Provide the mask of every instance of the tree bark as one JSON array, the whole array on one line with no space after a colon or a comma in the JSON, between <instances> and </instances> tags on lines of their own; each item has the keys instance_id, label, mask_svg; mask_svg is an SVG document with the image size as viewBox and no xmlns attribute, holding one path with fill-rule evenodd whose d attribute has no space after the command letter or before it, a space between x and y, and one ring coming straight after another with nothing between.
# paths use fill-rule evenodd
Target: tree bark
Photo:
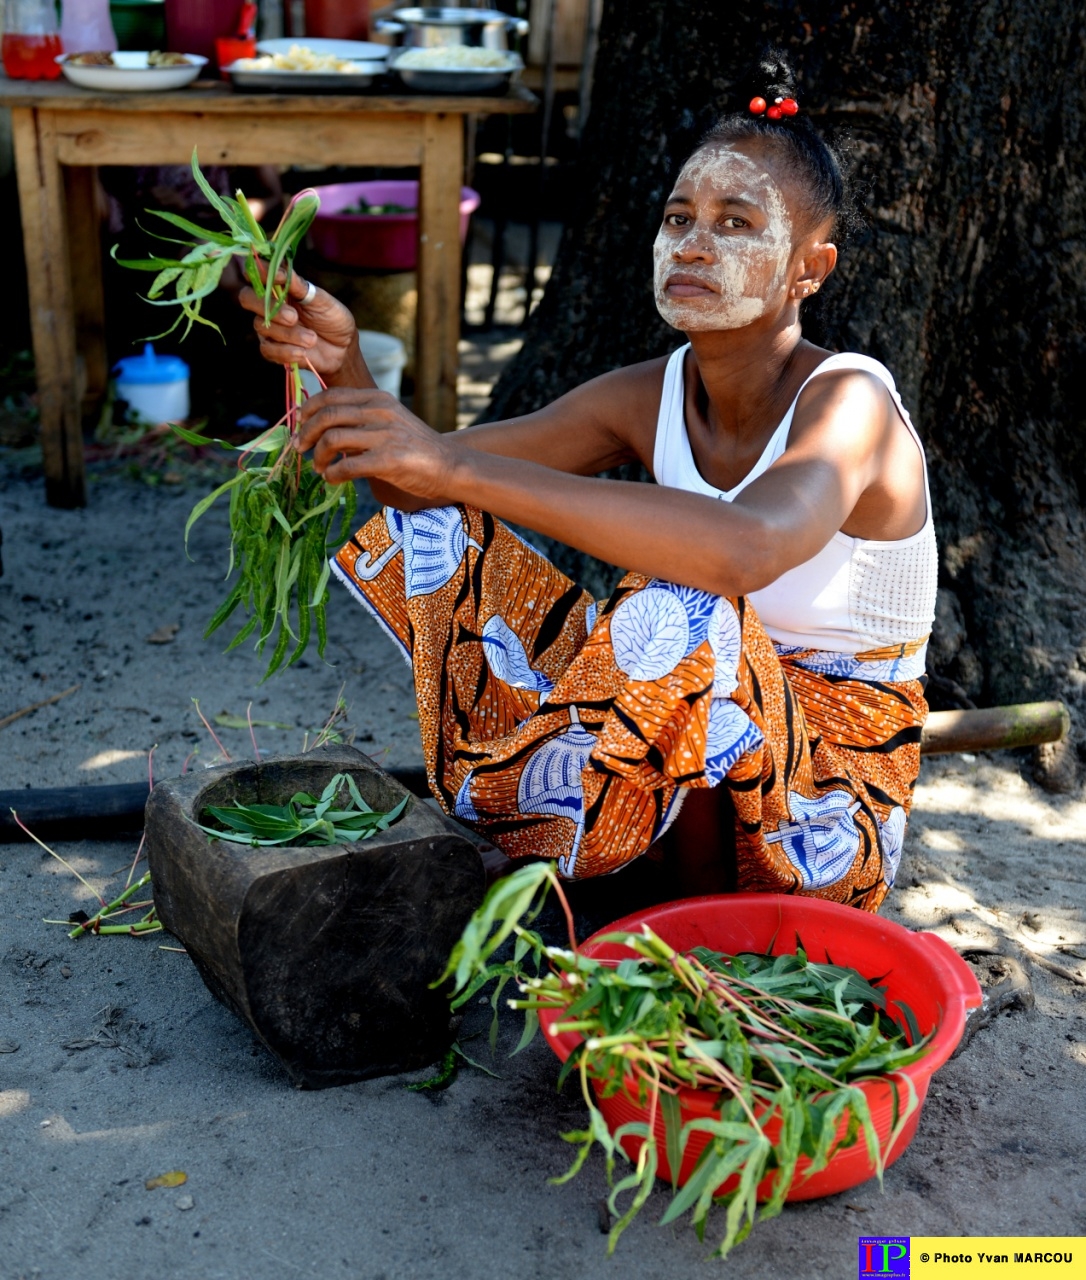
<instances>
[{"instance_id":1,"label":"tree bark","mask_svg":"<svg viewBox=\"0 0 1086 1280\"><path fill-rule=\"evenodd\" d=\"M865 195L865 225L846 243L838 270L805 318L806 334L831 348L869 353L890 366L927 446L941 557L941 598L930 652L932 705L984 705L1061 697L1070 704L1080 753L1086 750L1086 333L1086 165L1086 20L1082 7L1059 0L889 0L863 3L774 1L729 5L703 0L608 0L600 35L591 114L584 134L578 191L552 278L521 351L496 388L489 417L527 411L601 372L674 349L683 339L658 319L651 292L651 247L673 174L764 40L782 43L798 67L801 106L832 133L849 137L854 175ZM606 568L566 550L558 559L593 587L602 586Z\"/></svg>"}]
</instances>

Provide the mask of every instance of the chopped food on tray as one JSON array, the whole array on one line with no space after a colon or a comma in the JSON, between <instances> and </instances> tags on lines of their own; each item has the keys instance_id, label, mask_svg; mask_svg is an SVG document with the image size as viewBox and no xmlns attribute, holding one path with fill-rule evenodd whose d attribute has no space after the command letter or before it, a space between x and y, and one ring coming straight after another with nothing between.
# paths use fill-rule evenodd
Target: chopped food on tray
<instances>
[{"instance_id":1,"label":"chopped food on tray","mask_svg":"<svg viewBox=\"0 0 1086 1280\"><path fill-rule=\"evenodd\" d=\"M286 54L279 53L240 59L234 65L235 69L242 71L277 71L356 74L364 70L359 63L316 52L305 45L294 44Z\"/></svg>"},{"instance_id":2,"label":"chopped food on tray","mask_svg":"<svg viewBox=\"0 0 1086 1280\"><path fill-rule=\"evenodd\" d=\"M410 69L451 70L486 68L507 70L511 64L509 52L483 48L458 45L411 49L399 56L396 61L396 67Z\"/></svg>"}]
</instances>

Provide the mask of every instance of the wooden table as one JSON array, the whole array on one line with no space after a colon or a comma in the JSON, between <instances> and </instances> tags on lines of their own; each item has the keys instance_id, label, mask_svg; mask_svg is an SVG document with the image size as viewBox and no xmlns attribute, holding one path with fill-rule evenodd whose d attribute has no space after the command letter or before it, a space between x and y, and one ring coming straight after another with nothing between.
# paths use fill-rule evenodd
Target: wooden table
<instances>
[{"instance_id":1,"label":"wooden table","mask_svg":"<svg viewBox=\"0 0 1086 1280\"><path fill-rule=\"evenodd\" d=\"M463 173L463 117L468 114L531 112L538 101L522 87L502 97L351 96L243 94L217 82L202 82L176 92L98 94L59 82L16 81L0 77L0 106L11 107L38 385L47 502L60 507L85 504L81 402L104 395L110 373L104 335L104 306L94 172L97 165L188 165L195 145L204 165L292 164L410 166L420 167L416 412L439 430L455 429L460 301L459 199Z\"/></svg>"}]
</instances>

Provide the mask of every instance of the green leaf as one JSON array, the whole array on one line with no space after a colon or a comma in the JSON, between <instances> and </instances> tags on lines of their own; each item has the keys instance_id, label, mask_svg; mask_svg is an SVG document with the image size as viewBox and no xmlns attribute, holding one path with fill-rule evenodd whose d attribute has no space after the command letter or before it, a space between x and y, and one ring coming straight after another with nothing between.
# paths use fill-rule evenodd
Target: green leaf
<instances>
[{"instance_id":1,"label":"green leaf","mask_svg":"<svg viewBox=\"0 0 1086 1280\"><path fill-rule=\"evenodd\" d=\"M218 195L207 181L199 167L197 150L194 146L191 161L191 166L194 179L201 191L231 229L244 237L248 238L248 229L244 218L231 207L231 203Z\"/></svg>"},{"instance_id":2,"label":"green leaf","mask_svg":"<svg viewBox=\"0 0 1086 1280\"><path fill-rule=\"evenodd\" d=\"M188 546L188 538L192 527L195 523L214 503L221 496L243 482L244 474L240 473L236 476L219 486L195 505L190 513L185 525L184 534L186 553Z\"/></svg>"},{"instance_id":3,"label":"green leaf","mask_svg":"<svg viewBox=\"0 0 1086 1280\"><path fill-rule=\"evenodd\" d=\"M212 231L169 211L150 208L147 212L194 236L201 241L210 241L214 244L232 249L238 246L237 237L225 233Z\"/></svg>"},{"instance_id":4,"label":"green leaf","mask_svg":"<svg viewBox=\"0 0 1086 1280\"><path fill-rule=\"evenodd\" d=\"M524 1026L519 1040L515 1048L512 1052L514 1055L520 1052L530 1044L535 1037L539 1024L538 1014L534 1009L530 1009L525 1012Z\"/></svg>"},{"instance_id":5,"label":"green leaf","mask_svg":"<svg viewBox=\"0 0 1086 1280\"><path fill-rule=\"evenodd\" d=\"M466 1063L494 1079L502 1079L503 1077L498 1073L492 1070L467 1054L459 1042L459 1040L452 1045L453 1052L462 1058Z\"/></svg>"},{"instance_id":6,"label":"green leaf","mask_svg":"<svg viewBox=\"0 0 1086 1280\"><path fill-rule=\"evenodd\" d=\"M178 260L158 257L149 257L144 259L130 260L122 260L116 257L117 246L113 246L111 250L111 257L121 266L133 270L152 271L157 273L163 270L170 270L178 267Z\"/></svg>"},{"instance_id":7,"label":"green leaf","mask_svg":"<svg viewBox=\"0 0 1086 1280\"><path fill-rule=\"evenodd\" d=\"M663 1117L665 1131L667 1160L671 1173L671 1179L673 1190L677 1187L685 1146L681 1107L678 1097L672 1093L660 1091L658 1103Z\"/></svg>"},{"instance_id":8,"label":"green leaf","mask_svg":"<svg viewBox=\"0 0 1086 1280\"><path fill-rule=\"evenodd\" d=\"M232 590L210 619L204 631L204 638L208 637L231 616L241 601L242 597L242 586L239 582ZM222 723L217 716L216 723Z\"/></svg>"},{"instance_id":9,"label":"green leaf","mask_svg":"<svg viewBox=\"0 0 1086 1280\"><path fill-rule=\"evenodd\" d=\"M907 1027L910 1044L915 1045L923 1040L915 1014L909 1005L902 1000L896 999L893 1002L897 1007Z\"/></svg>"},{"instance_id":10,"label":"green leaf","mask_svg":"<svg viewBox=\"0 0 1086 1280\"><path fill-rule=\"evenodd\" d=\"M195 446L207 446L213 444L223 444L224 442L203 435L180 424L170 423L171 430L184 441Z\"/></svg>"},{"instance_id":11,"label":"green leaf","mask_svg":"<svg viewBox=\"0 0 1086 1280\"><path fill-rule=\"evenodd\" d=\"M255 452L274 452L283 448L290 438L289 431L285 424L281 424L272 428L250 441L243 444L230 447L237 451L246 453Z\"/></svg>"}]
</instances>

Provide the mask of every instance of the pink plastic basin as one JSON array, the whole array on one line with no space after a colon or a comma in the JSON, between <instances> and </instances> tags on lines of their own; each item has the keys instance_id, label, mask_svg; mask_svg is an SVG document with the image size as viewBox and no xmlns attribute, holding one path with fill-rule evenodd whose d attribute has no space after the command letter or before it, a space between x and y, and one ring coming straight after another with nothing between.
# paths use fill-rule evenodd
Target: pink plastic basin
<instances>
[{"instance_id":1,"label":"pink plastic basin","mask_svg":"<svg viewBox=\"0 0 1086 1280\"><path fill-rule=\"evenodd\" d=\"M393 270L413 270L417 263L418 220L416 212L393 214L344 214L340 210L358 203L360 197L372 205L392 203L418 210L418 182L411 179L326 185L315 189L321 198L321 208L311 228L310 237L313 248L328 262L352 266ZM481 198L472 188L462 187L460 206L460 242L464 243L471 214L478 208Z\"/></svg>"},{"instance_id":2,"label":"pink plastic basin","mask_svg":"<svg viewBox=\"0 0 1086 1280\"><path fill-rule=\"evenodd\" d=\"M588 939L580 949L587 955L616 962L633 954L622 946L598 941L603 933L639 931L644 923L669 944L684 953L700 945L720 952L795 953L798 937L810 960L851 966L886 989L890 1013L896 1017L895 999L909 1004L923 1034L936 1030L925 1056L897 1074L910 1078L920 1103L884 1160L887 1167L902 1154L915 1134L932 1074L948 1060L961 1039L968 1010L980 1006L983 997L977 980L962 958L936 934L912 932L876 915L821 900L770 894L738 894L695 898L659 906L622 919ZM805 1178L809 1161L801 1156L789 1201L829 1196L870 1179L875 1172L862 1139L850 1147L839 1148L822 1171ZM862 1084L884 1152L893 1126L895 1089L899 1107L907 1103L907 1087L886 1076ZM623 1090L604 1098L596 1088L598 1104L612 1133L626 1123L647 1122L649 1110ZM719 1109L720 1093L686 1089L680 1092L682 1122L711 1116ZM540 1012L541 1027L552 1049L563 1062L582 1039L574 1032L556 1035L551 1028L561 1018L560 1012ZM688 1143L677 1182L682 1185L691 1176L709 1135L693 1133ZM670 1179L663 1116L658 1110L655 1125L660 1178ZM621 1141L626 1153L636 1162L642 1139L630 1136ZM773 1173L759 1186L759 1199L768 1199ZM772 1142L779 1131L779 1118L765 1127Z\"/></svg>"}]
</instances>

